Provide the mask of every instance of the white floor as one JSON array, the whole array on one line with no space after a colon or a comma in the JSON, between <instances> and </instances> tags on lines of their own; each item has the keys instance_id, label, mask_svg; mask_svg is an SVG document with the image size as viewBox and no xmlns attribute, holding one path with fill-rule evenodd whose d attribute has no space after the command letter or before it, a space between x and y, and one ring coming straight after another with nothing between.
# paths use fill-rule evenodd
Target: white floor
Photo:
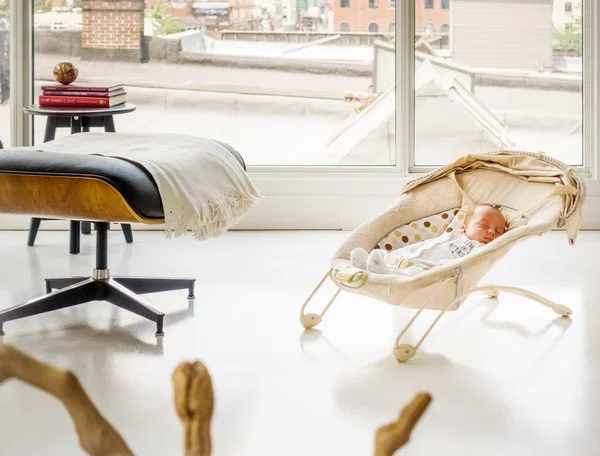
<instances>
[{"instance_id":1,"label":"white floor","mask_svg":"<svg viewBox=\"0 0 600 456\"><path fill-rule=\"evenodd\" d=\"M597 391L600 365L600 286L600 232L583 232L575 247L568 246L565 233L555 232L520 244L486 277L486 281L525 287L573 308L573 320L561 318L539 304L503 294L498 301L474 295L459 310L444 317L417 357L403 366L394 361L391 350L396 334L412 315L411 309L401 309L347 293L340 296L317 331L303 332L298 320L299 309L306 296L325 271L331 254L348 232L232 232L216 240L199 242L189 238L166 241L159 232L136 232L134 245L126 245L119 231L111 232L110 264L113 274L197 277L197 300L189 310L185 291L148 295L148 300L167 313L164 340L154 338L154 324L100 302L6 323L4 341L56 366L74 371L103 414L119 429L134 452L140 455L182 455L183 433L172 404L171 372L183 360L203 359L214 378L216 406L212 429L215 456L260 455L372 455L375 428L395 418L400 408L418 391L430 391L434 399L402 455L600 455L600 395ZM0 455L82 455L68 415L56 400L29 387L13 382L0 386ZM26 232L0 232L0 309L44 293L43 278L87 274L93 263L93 237L84 237L80 256L67 255L67 232L41 232L36 248L25 247ZM414 341L427 322L423 321L407 336Z\"/></svg>"}]
</instances>

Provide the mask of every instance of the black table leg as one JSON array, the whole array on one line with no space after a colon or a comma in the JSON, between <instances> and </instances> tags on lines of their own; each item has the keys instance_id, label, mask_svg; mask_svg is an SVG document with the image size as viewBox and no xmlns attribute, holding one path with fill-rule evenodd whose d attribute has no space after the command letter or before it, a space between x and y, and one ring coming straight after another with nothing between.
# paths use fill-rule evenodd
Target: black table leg
<instances>
[{"instance_id":1,"label":"black table leg","mask_svg":"<svg viewBox=\"0 0 600 456\"><path fill-rule=\"evenodd\" d=\"M132 225L123 223L121 226L126 242L127 243L131 243L133 242L133 238L131 226Z\"/></svg>"},{"instance_id":2,"label":"black table leg","mask_svg":"<svg viewBox=\"0 0 600 456\"><path fill-rule=\"evenodd\" d=\"M27 245L29 246L33 246L40 226L41 220L41 218L31 218L29 231Z\"/></svg>"},{"instance_id":3,"label":"black table leg","mask_svg":"<svg viewBox=\"0 0 600 456\"><path fill-rule=\"evenodd\" d=\"M80 116L73 116L71 119L71 134L80 133L81 131L82 125L82 121Z\"/></svg>"},{"instance_id":4,"label":"black table leg","mask_svg":"<svg viewBox=\"0 0 600 456\"><path fill-rule=\"evenodd\" d=\"M82 222L81 225L81 233L85 235L87 235L91 234L91 222Z\"/></svg>"},{"instance_id":5,"label":"black table leg","mask_svg":"<svg viewBox=\"0 0 600 456\"><path fill-rule=\"evenodd\" d=\"M85 132L89 132L90 130L90 125L89 127L90 122L89 117L82 117L81 119L82 131Z\"/></svg>"},{"instance_id":6,"label":"black table leg","mask_svg":"<svg viewBox=\"0 0 600 456\"><path fill-rule=\"evenodd\" d=\"M76 254L80 253L80 227L81 221L70 221L70 254Z\"/></svg>"},{"instance_id":7,"label":"black table leg","mask_svg":"<svg viewBox=\"0 0 600 456\"><path fill-rule=\"evenodd\" d=\"M44 142L47 142L52 140L55 139L56 130L58 122L58 118L56 117L48 116L46 123L44 138Z\"/></svg>"},{"instance_id":8,"label":"black table leg","mask_svg":"<svg viewBox=\"0 0 600 456\"><path fill-rule=\"evenodd\" d=\"M109 116L104 116L102 117L104 125L104 128L105 132L116 132L114 124L113 116L111 115Z\"/></svg>"}]
</instances>

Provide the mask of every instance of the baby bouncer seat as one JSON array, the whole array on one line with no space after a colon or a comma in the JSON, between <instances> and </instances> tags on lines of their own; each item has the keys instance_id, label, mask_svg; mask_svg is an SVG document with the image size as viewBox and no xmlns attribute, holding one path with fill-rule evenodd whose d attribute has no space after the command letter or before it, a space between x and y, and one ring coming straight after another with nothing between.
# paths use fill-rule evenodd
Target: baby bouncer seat
<instances>
[{"instance_id":1,"label":"baby bouncer seat","mask_svg":"<svg viewBox=\"0 0 600 456\"><path fill-rule=\"evenodd\" d=\"M334 254L329 270L302 306L300 320L306 330L317 326L342 290L365 295L390 304L417 309L416 313L397 337L394 346L394 355L399 363L412 359L421 344L446 312L458 309L467 297L476 292L482 292L494 298L501 291L519 295L538 302L566 317L572 315L569 308L524 289L497 285L478 285L481 278L519 242L557 228L566 228L569 243L573 245L578 234L585 195L585 184L572 168L557 160L542 154L513 151L503 151L489 154L469 155L410 182L405 186L396 202L383 213L374 217L356 229ZM353 268L350 262L350 252L356 248L363 248L369 252L375 249L393 250L438 236L444 232L459 229L476 204L488 204L499 208L507 220L508 228L506 233L466 256L411 276L395 274L379 274ZM416 344L401 343L403 336L425 308L439 310L439 314ZM334 282L338 289L321 313L306 313L307 306L328 277Z\"/></svg>"}]
</instances>

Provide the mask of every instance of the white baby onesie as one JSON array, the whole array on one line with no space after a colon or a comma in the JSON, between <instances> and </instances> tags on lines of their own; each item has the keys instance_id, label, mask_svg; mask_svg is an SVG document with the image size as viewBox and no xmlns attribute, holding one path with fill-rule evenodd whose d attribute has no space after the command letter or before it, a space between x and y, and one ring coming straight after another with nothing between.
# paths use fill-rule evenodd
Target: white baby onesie
<instances>
[{"instance_id":1,"label":"white baby onesie","mask_svg":"<svg viewBox=\"0 0 600 456\"><path fill-rule=\"evenodd\" d=\"M464 257L485 244L469 239L465 234L459 231L445 233L435 238L414 244L389 252L378 249L373 251L369 254L363 249L354 249L351 254L352 264L356 267L378 273L396 273L412 275L435 266ZM412 266L408 268L398 268L403 258L418 266L415 270Z\"/></svg>"}]
</instances>

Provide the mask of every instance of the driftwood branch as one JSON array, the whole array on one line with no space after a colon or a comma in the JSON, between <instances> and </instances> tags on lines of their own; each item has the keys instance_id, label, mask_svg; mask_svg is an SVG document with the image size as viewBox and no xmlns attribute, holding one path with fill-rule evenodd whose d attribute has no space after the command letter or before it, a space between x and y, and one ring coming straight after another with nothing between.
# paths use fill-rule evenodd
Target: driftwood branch
<instances>
[{"instance_id":1,"label":"driftwood branch","mask_svg":"<svg viewBox=\"0 0 600 456\"><path fill-rule=\"evenodd\" d=\"M418 393L408 405L406 405L400 413L397 420L379 428L376 434L375 452L375 456L392 456L397 450L408 442L412 430L429 405L432 399L430 394L426 393Z\"/></svg>"},{"instance_id":2,"label":"driftwood branch","mask_svg":"<svg viewBox=\"0 0 600 456\"><path fill-rule=\"evenodd\" d=\"M211 442L210 427L214 406L214 396L211 377L205 365L199 361L192 363L185 362L180 364L173 373L174 394L176 410L185 427L185 456L210 456L212 447Z\"/></svg>"},{"instance_id":3,"label":"driftwood branch","mask_svg":"<svg viewBox=\"0 0 600 456\"><path fill-rule=\"evenodd\" d=\"M61 370L32 358L13 347L5 344L0 344L0 383L12 378L17 379L48 393L63 403L72 419L82 448L91 456L132 456L133 454L121 436L99 412L88 396L77 378L72 372Z\"/></svg>"},{"instance_id":4,"label":"driftwood branch","mask_svg":"<svg viewBox=\"0 0 600 456\"><path fill-rule=\"evenodd\" d=\"M32 358L13 347L5 344L0 344L0 384L9 379L16 378L53 396L63 403L72 419L82 447L89 456L134 456L121 436L99 412L88 396L73 372L61 370ZM185 456L210 456L212 449L210 429L214 406L214 395L211 377L205 365L199 361L192 363L185 362L180 364L173 373L175 408L185 427ZM379 428L376 434L375 456L391 456L402 446L408 442L412 430L431 402L431 396L427 393L419 393L401 412L397 420Z\"/></svg>"}]
</instances>

